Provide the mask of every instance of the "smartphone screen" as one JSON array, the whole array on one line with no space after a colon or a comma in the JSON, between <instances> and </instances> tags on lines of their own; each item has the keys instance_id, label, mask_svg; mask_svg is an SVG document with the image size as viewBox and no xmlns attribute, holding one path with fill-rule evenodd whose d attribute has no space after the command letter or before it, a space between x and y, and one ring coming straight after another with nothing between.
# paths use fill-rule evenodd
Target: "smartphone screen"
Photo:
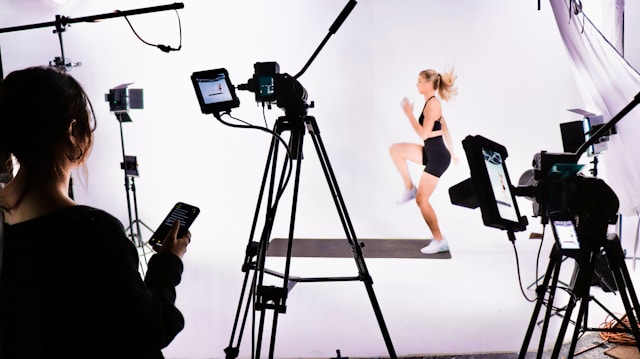
<instances>
[{"instance_id":1,"label":"smartphone screen","mask_svg":"<svg viewBox=\"0 0 640 359\"><path fill-rule=\"evenodd\" d=\"M153 246L157 245L161 246L164 240L168 234L175 220L180 220L180 228L178 232L178 238L185 234L200 212L199 208L192 205L181 202L177 202L173 207L158 228L154 233L148 243Z\"/></svg>"}]
</instances>

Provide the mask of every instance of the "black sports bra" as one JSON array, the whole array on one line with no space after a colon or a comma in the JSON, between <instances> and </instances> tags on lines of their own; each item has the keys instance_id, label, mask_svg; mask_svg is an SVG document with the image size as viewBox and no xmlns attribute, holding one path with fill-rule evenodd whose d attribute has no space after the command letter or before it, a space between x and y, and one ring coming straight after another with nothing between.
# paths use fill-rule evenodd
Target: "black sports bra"
<instances>
[{"instance_id":1,"label":"black sports bra","mask_svg":"<svg viewBox=\"0 0 640 359\"><path fill-rule=\"evenodd\" d=\"M423 109L419 118L419 123L422 127L424 120L424 109L429 101L430 100L436 96L431 96L430 98L426 100L425 104L423 107ZM437 131L441 130L441 123L440 121L442 117L440 117L435 121L433 126L432 131Z\"/></svg>"}]
</instances>

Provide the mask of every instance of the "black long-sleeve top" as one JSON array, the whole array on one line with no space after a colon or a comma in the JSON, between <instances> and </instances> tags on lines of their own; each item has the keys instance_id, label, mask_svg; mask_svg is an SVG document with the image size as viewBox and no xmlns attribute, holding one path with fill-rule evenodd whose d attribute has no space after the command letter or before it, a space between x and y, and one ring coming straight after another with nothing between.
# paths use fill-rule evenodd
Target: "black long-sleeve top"
<instances>
[{"instance_id":1,"label":"black long-sleeve top","mask_svg":"<svg viewBox=\"0 0 640 359\"><path fill-rule=\"evenodd\" d=\"M138 271L139 260L136 248L126 235L121 222L106 212L86 206L74 206L31 220L9 226L5 224L4 245L0 271L0 358L162 358L161 349L168 345L184 326L184 318L174 304L176 297L175 287L180 283L183 267L181 259L175 255L162 253L154 254L149 261L144 282Z\"/></svg>"}]
</instances>

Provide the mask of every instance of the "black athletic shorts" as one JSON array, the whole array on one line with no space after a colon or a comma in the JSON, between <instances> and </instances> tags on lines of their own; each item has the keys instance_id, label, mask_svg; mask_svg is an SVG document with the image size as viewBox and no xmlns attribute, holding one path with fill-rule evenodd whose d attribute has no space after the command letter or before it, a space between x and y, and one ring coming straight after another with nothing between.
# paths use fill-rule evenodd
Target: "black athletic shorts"
<instances>
[{"instance_id":1,"label":"black athletic shorts","mask_svg":"<svg viewBox=\"0 0 640 359\"><path fill-rule=\"evenodd\" d=\"M424 141L423 152L423 165L425 165L424 171L437 177L441 177L442 175L449 166L451 161L451 155L445 144L442 136L438 136L436 137L429 138Z\"/></svg>"}]
</instances>

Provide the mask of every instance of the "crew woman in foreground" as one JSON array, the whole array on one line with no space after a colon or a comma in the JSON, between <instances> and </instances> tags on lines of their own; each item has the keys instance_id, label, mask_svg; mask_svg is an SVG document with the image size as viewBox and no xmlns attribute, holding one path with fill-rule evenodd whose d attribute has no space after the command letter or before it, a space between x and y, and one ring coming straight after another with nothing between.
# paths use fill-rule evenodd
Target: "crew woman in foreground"
<instances>
[{"instance_id":1,"label":"crew woman in foreground","mask_svg":"<svg viewBox=\"0 0 640 359\"><path fill-rule=\"evenodd\" d=\"M72 170L83 166L92 148L95 120L90 101L79 83L73 78L52 68L33 67L10 73L0 84L0 152L8 152L17 164L18 170L8 183L0 186L0 205L3 217L0 235L0 358L162 358L161 349L167 346L184 327L184 318L174 304L183 268L182 257L190 240L191 233L177 239L177 221L156 254L150 258L144 282L138 271L138 253L119 220L104 211L76 203L69 196L69 183Z\"/></svg>"}]
</instances>

